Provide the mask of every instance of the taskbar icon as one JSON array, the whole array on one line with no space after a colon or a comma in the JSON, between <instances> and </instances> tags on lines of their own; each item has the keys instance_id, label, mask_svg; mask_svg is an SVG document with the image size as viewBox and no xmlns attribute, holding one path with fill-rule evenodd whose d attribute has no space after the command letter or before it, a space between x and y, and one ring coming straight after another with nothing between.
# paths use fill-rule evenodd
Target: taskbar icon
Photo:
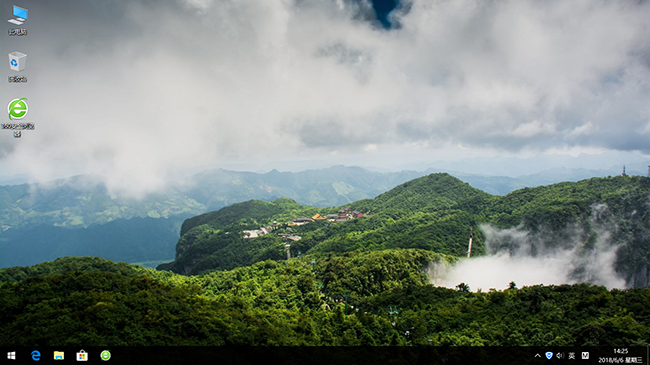
<instances>
[{"instance_id":1,"label":"taskbar icon","mask_svg":"<svg viewBox=\"0 0 650 365\"><path fill-rule=\"evenodd\" d=\"M110 360L111 359L111 355L110 351L106 350L103 350L100 355L101 360L106 361Z\"/></svg>"},{"instance_id":2,"label":"taskbar icon","mask_svg":"<svg viewBox=\"0 0 650 365\"><path fill-rule=\"evenodd\" d=\"M76 353L76 361L88 361L89 354L84 350L82 348L80 351Z\"/></svg>"}]
</instances>

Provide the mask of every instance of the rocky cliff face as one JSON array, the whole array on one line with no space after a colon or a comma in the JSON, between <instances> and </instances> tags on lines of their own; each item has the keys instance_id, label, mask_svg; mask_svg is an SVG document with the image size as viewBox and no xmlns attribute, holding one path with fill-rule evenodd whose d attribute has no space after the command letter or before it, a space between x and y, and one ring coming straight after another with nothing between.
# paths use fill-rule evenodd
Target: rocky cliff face
<instances>
[{"instance_id":1,"label":"rocky cliff face","mask_svg":"<svg viewBox=\"0 0 650 365\"><path fill-rule=\"evenodd\" d=\"M650 265L644 265L636 271L631 274L627 282L629 287L640 288L644 288L650 286L650 280L649 282L650 274Z\"/></svg>"}]
</instances>

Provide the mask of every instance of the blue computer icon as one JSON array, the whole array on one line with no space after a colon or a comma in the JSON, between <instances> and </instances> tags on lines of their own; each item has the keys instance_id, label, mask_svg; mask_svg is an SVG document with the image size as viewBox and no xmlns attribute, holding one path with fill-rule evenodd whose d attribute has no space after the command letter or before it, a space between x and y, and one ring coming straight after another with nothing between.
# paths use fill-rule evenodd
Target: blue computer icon
<instances>
[{"instance_id":1,"label":"blue computer icon","mask_svg":"<svg viewBox=\"0 0 650 365\"><path fill-rule=\"evenodd\" d=\"M28 13L27 9L22 8L14 5L13 8L13 15L18 18L21 18L25 20L27 19L27 15Z\"/></svg>"},{"instance_id":2,"label":"blue computer icon","mask_svg":"<svg viewBox=\"0 0 650 365\"><path fill-rule=\"evenodd\" d=\"M27 19L28 14L28 10L24 8L14 5L13 8L13 15L16 19L9 19L8 22L14 24L18 25L22 25Z\"/></svg>"}]
</instances>

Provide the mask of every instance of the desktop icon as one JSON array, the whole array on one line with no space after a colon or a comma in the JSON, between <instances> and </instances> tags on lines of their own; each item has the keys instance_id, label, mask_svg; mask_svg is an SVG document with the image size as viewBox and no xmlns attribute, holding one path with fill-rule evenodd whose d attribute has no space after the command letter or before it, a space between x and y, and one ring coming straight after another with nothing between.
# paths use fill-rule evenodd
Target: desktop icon
<instances>
[{"instance_id":1,"label":"desktop icon","mask_svg":"<svg viewBox=\"0 0 650 365\"><path fill-rule=\"evenodd\" d=\"M108 361L111 357L111 353L107 350L103 350L105 351L102 351L100 356L103 361Z\"/></svg>"},{"instance_id":2,"label":"desktop icon","mask_svg":"<svg viewBox=\"0 0 650 365\"><path fill-rule=\"evenodd\" d=\"M41 357L41 353L40 352L35 350L31 354L33 360L35 361L39 361Z\"/></svg>"},{"instance_id":3,"label":"desktop icon","mask_svg":"<svg viewBox=\"0 0 650 365\"><path fill-rule=\"evenodd\" d=\"M545 354L546 358L550 360L553 356L553 353L551 352L546 352Z\"/></svg>"},{"instance_id":4,"label":"desktop icon","mask_svg":"<svg viewBox=\"0 0 650 365\"><path fill-rule=\"evenodd\" d=\"M64 360L64 352L60 351L54 351L54 360Z\"/></svg>"},{"instance_id":5,"label":"desktop icon","mask_svg":"<svg viewBox=\"0 0 650 365\"><path fill-rule=\"evenodd\" d=\"M8 114L10 120L21 119L25 117L28 111L28 106L26 102L27 100L25 97L20 99L15 99L11 101L8 105Z\"/></svg>"},{"instance_id":6,"label":"desktop icon","mask_svg":"<svg viewBox=\"0 0 650 365\"><path fill-rule=\"evenodd\" d=\"M13 15L16 19L9 19L8 22L17 25L22 25L27 19L28 10L14 5L13 8Z\"/></svg>"},{"instance_id":7,"label":"desktop icon","mask_svg":"<svg viewBox=\"0 0 650 365\"><path fill-rule=\"evenodd\" d=\"M16 360L16 352L14 351L12 352L7 352L7 359L10 360Z\"/></svg>"},{"instance_id":8,"label":"desktop icon","mask_svg":"<svg viewBox=\"0 0 650 365\"><path fill-rule=\"evenodd\" d=\"M22 71L25 69L26 65L26 54L16 51L8 54L9 58L9 65L11 70L16 71Z\"/></svg>"},{"instance_id":9,"label":"desktop icon","mask_svg":"<svg viewBox=\"0 0 650 365\"><path fill-rule=\"evenodd\" d=\"M82 349L79 353L78 351L76 354L77 355L76 360L79 361L88 361L88 353Z\"/></svg>"}]
</instances>

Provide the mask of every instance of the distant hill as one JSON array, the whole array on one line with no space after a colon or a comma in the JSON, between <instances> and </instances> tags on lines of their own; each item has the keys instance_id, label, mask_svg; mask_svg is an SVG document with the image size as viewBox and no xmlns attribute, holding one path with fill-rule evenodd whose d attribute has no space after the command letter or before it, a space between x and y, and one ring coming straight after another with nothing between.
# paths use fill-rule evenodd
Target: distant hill
<instances>
[{"instance_id":1,"label":"distant hill","mask_svg":"<svg viewBox=\"0 0 650 365\"><path fill-rule=\"evenodd\" d=\"M34 227L42 225L72 228L88 227L93 224L103 224L119 219L130 219L135 217L166 218L178 215L189 214L195 215L204 211L205 207L179 193L171 188L152 194L140 199L109 192L99 176L89 175L82 175L47 183L0 186L0 232L13 228Z\"/></svg>"},{"instance_id":2,"label":"distant hill","mask_svg":"<svg viewBox=\"0 0 650 365\"><path fill-rule=\"evenodd\" d=\"M116 261L138 262L140 261L167 260L175 256L175 243L178 238L179 227L187 215L160 219L146 218L118 219L105 224L95 224L85 228L72 229L68 228L43 225L10 229L0 234L0 267L6 267L24 265L31 265L65 256L98 256Z\"/></svg>"},{"instance_id":3,"label":"distant hill","mask_svg":"<svg viewBox=\"0 0 650 365\"><path fill-rule=\"evenodd\" d=\"M408 171L385 173L372 172L358 167L335 166L325 169L304 171L300 172L280 172L276 170L261 174L249 172L239 172L220 169L209 170L192 176L183 181L178 188L183 194L205 206L207 210L215 210L236 203L252 199L264 200L268 201L283 197L290 198L302 204L323 207L338 206L362 199L371 198L400 184L425 174L424 172Z\"/></svg>"},{"instance_id":4,"label":"distant hill","mask_svg":"<svg viewBox=\"0 0 650 365\"><path fill-rule=\"evenodd\" d=\"M505 196L493 196L474 188L447 174L433 174L404 183L372 199L363 200L346 205L368 215L364 217L336 224L325 221L312 222L303 226L284 227L277 232L285 232L289 228L302 239L291 243L292 255L402 248L417 248L458 257L465 256L470 227L474 232L474 255L485 253L484 238L479 225L487 223L503 228L521 227L534 234L550 249L555 245L584 245L583 250L591 250L601 234L620 248L617 268L631 285L647 286L650 262L650 179L642 177L595 178L576 182L567 182L541 187L520 189ZM332 211L310 207L300 207L292 202L278 201L267 206L255 201L238 204L186 221L183 235L177 245L176 261L160 266L186 275L214 269L229 269L267 259L281 259L284 254L284 240L275 233L249 240L242 240L242 230L276 221L286 221L289 216L297 217L318 212L325 214ZM566 233L569 228L580 234L577 242Z\"/></svg>"},{"instance_id":5,"label":"distant hill","mask_svg":"<svg viewBox=\"0 0 650 365\"><path fill-rule=\"evenodd\" d=\"M610 170L598 170L578 168L553 168L532 174L522 175L517 177L497 176L470 174L451 171L447 171L453 176L469 184L474 187L494 195L505 195L516 190L528 187L534 187L553 184L561 182L574 182L595 177L617 176L621 173L614 173ZM442 172L439 170L425 170L428 172Z\"/></svg>"}]
</instances>

